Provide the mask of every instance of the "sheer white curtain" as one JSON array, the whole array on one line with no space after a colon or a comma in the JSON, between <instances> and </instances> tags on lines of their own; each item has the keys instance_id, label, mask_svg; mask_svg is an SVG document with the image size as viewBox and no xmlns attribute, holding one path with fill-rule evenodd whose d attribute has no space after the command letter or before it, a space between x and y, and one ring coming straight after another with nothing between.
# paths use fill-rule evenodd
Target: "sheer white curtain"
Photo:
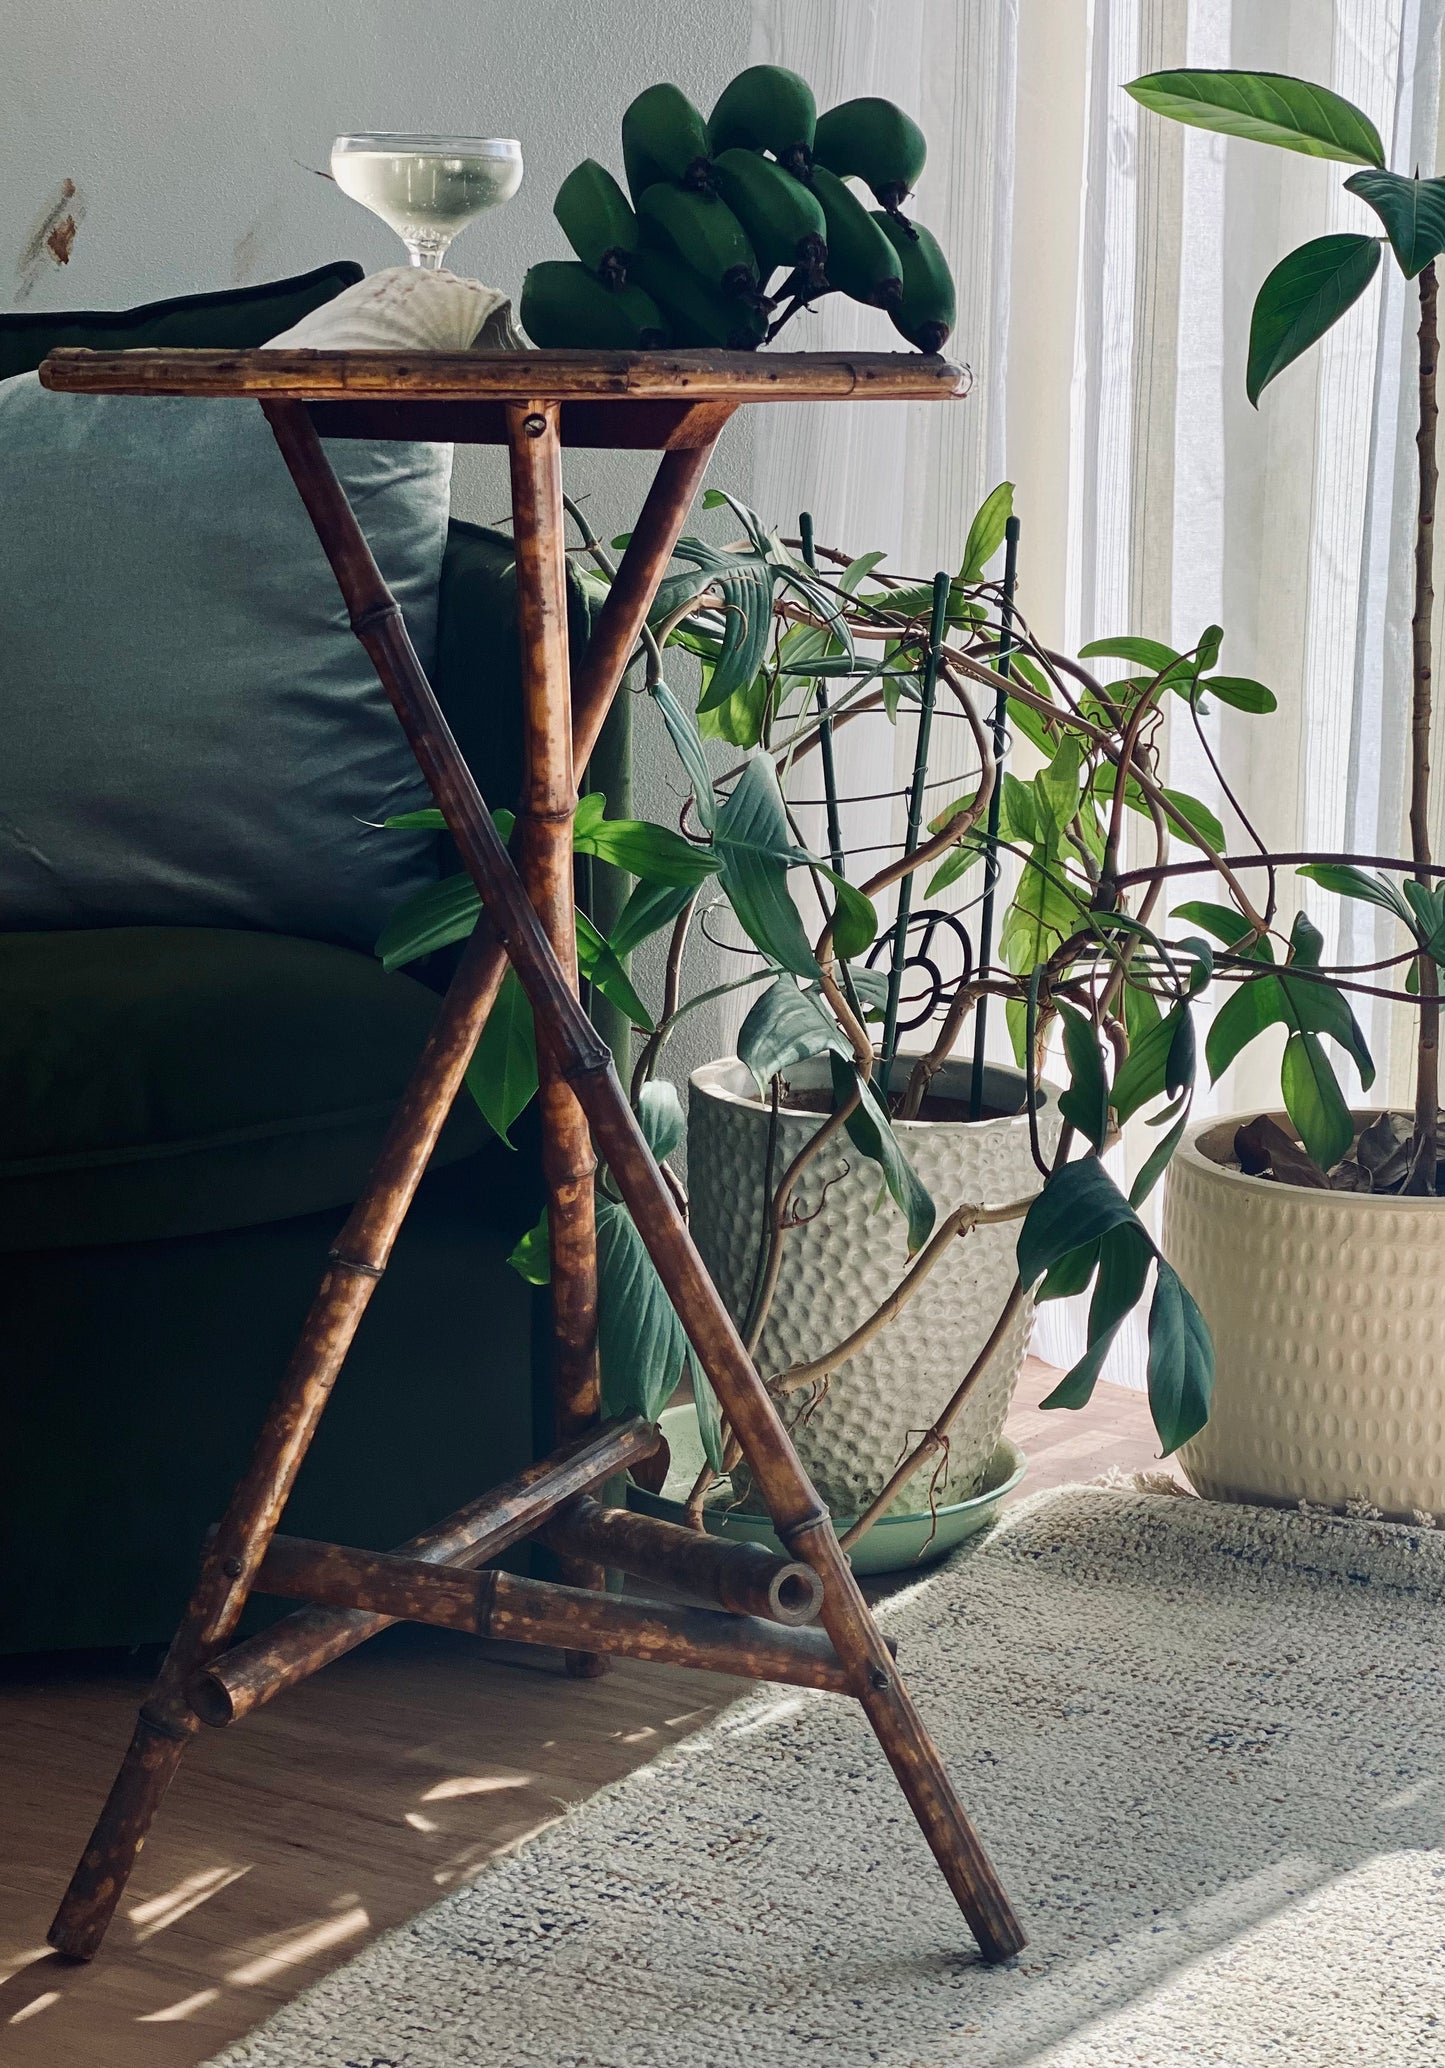
<instances>
[{"instance_id":1,"label":"sheer white curtain","mask_svg":"<svg viewBox=\"0 0 1445 2068\"><path fill-rule=\"evenodd\" d=\"M931 149L916 205L954 260L962 292L954 351L974 368L973 398L954 410L902 406L765 412L757 431L754 501L775 522L811 507L822 539L859 551L884 546L910 572L956 566L970 513L993 482L1012 478L1023 528L1020 603L1037 631L1065 647L1130 630L1186 646L1212 621L1226 627L1225 666L1271 684L1280 710L1266 719L1218 711L1209 736L1243 808L1270 847L1402 851L1408 695L1414 409L1411 294L1389 262L1351 313L1251 409L1242 386L1250 308L1263 275L1294 244L1336 228L1378 229L1374 216L1341 188L1346 168L1178 128L1142 111L1119 89L1138 73L1179 64L1297 72L1332 86L1374 117L1395 170L1437 170L1443 0L892 0L753 0L753 58L791 64L816 84L820 103L876 91L919 110ZM912 762L908 726L846 729L842 789L897 788ZM1390 920L1299 887L1346 957L1391 953ZM1239 846L1246 835L1186 722L1169 740L1170 779L1210 802ZM889 345L893 335L882 316L824 304L801 343ZM1360 1013L1390 1093L1407 1083L1407 1022L1385 1008ZM1212 1096L1221 1110L1269 1098L1278 1085L1267 1053L1234 1069ZM849 841L876 842L902 823L898 799L853 809ZM1035 1347L1062 1360L1076 1353L1080 1315L1050 1310ZM1138 1338L1116 1351L1112 1376L1140 1378ZM816 791L815 776L798 771L800 795Z\"/></svg>"}]
</instances>

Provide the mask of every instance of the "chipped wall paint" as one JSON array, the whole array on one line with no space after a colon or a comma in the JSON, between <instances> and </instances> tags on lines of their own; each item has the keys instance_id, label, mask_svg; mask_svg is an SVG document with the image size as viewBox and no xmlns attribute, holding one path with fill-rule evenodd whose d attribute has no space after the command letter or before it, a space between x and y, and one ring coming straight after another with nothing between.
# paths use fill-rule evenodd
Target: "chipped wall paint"
<instances>
[{"instance_id":1,"label":"chipped wall paint","mask_svg":"<svg viewBox=\"0 0 1445 2068\"><path fill-rule=\"evenodd\" d=\"M85 198L74 179L66 177L60 181L52 199L42 207L22 248L16 271L15 302L20 303L28 300L45 275L48 267L64 267L70 263L78 231L86 211Z\"/></svg>"}]
</instances>

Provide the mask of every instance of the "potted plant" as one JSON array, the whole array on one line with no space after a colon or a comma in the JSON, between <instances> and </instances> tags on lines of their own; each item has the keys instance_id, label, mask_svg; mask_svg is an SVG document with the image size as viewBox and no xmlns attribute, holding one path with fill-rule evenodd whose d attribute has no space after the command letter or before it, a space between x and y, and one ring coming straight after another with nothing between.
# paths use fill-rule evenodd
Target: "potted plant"
<instances>
[{"instance_id":1,"label":"potted plant","mask_svg":"<svg viewBox=\"0 0 1445 2068\"><path fill-rule=\"evenodd\" d=\"M1183 71L1142 77L1127 89L1145 107L1192 125L1358 166L1344 185L1377 215L1385 235L1344 232L1315 239L1286 256L1261 285L1253 312L1245 383L1251 402L1365 291L1387 247L1418 292L1417 526L1414 559L1408 857L1301 856L1299 872L1341 896L1373 903L1398 922L1404 936L1367 980L1417 1016L1413 1111L1349 1111L1317 1038L1331 1032L1354 1054L1367 1090L1374 1074L1357 1029L1320 1011L1321 991L1267 967L1240 984L1209 1036L1219 1068L1243 1036L1273 1021L1287 1026L1283 1113L1221 1121L1192 1131L1170 1174L1163 1244L1194 1286L1216 1341L1220 1371L1211 1422L1184 1449L1184 1463L1199 1491L1218 1496L1372 1506L1391 1516L1445 1515L1445 1428L1439 1370L1443 1331L1434 1290L1445 1260L1445 1215L1439 1204L1439 962L1445 951L1445 894L1432 856L1429 785L1438 346L1436 257L1445 249L1445 181L1389 172L1375 125L1348 101L1308 81L1265 73ZM1297 941L1292 963L1320 956L1318 936ZM1267 935L1241 943L1267 962Z\"/></svg>"}]
</instances>

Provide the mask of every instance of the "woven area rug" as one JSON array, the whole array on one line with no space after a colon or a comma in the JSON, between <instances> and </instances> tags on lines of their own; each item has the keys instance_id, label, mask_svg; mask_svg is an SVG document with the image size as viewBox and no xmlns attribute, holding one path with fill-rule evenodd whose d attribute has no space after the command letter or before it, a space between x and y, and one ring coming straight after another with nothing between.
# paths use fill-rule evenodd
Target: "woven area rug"
<instances>
[{"instance_id":1,"label":"woven area rug","mask_svg":"<svg viewBox=\"0 0 1445 2068\"><path fill-rule=\"evenodd\" d=\"M229 2068L902 2068L1408 2068L1445 2063L1445 1534L1102 1489L1071 1489L1024 1504L981 1543L889 1607L906 1673L1021 1914L1031 1945L1008 1969L982 1966L856 1706L834 1697L760 1689L670 1756L595 1798L528 1848L375 1945L218 2060Z\"/></svg>"}]
</instances>

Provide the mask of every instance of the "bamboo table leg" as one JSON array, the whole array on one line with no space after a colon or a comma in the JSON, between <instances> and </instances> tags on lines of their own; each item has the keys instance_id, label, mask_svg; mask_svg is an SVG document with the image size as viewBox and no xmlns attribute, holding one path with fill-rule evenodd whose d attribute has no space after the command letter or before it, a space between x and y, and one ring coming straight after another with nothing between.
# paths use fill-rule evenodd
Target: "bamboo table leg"
<instances>
[{"instance_id":1,"label":"bamboo table leg","mask_svg":"<svg viewBox=\"0 0 1445 2068\"><path fill-rule=\"evenodd\" d=\"M1004 1960L1020 1950L1025 1936L875 1624L833 1530L768 1394L695 1249L619 1083L611 1057L582 1010L461 754L304 407L285 402L264 407L346 598L354 628L367 648L534 1010L538 1037L587 1114L593 1134L737 1436L786 1548L812 1565L823 1584L822 1621L936 1858L987 1959ZM562 519L558 480L551 523L560 538Z\"/></svg>"},{"instance_id":2,"label":"bamboo table leg","mask_svg":"<svg viewBox=\"0 0 1445 2068\"><path fill-rule=\"evenodd\" d=\"M517 404L507 407L523 690L525 771L518 825L519 863L524 883L569 985L575 994L578 980L573 892L572 824L576 805L569 686L566 575L562 514L558 404ZM549 1052L539 1050L539 1088L550 1245L554 1437L566 1443L600 1415L597 1345L596 1237L593 1182L596 1160L584 1114ZM576 1560L562 1560L562 1578L574 1586L604 1589L605 1568ZM565 1669L575 1678L598 1677L608 1666L601 1654L568 1650Z\"/></svg>"},{"instance_id":3,"label":"bamboo table leg","mask_svg":"<svg viewBox=\"0 0 1445 2068\"><path fill-rule=\"evenodd\" d=\"M68 1958L90 1959L102 1941L156 1813L199 1721L186 1698L186 1687L228 1643L362 1313L380 1276L506 971L505 949L484 922L468 946L364 1192L349 1217L247 1471L203 1557L192 1601L140 1716L115 1781L51 1926L49 1942ZM602 611L579 689L575 745L582 761L590 754L711 452L717 425L698 444L667 454L639 519L635 546L625 557L614 592ZM353 624L366 642L365 609L377 609L383 623L397 608L378 578Z\"/></svg>"}]
</instances>

